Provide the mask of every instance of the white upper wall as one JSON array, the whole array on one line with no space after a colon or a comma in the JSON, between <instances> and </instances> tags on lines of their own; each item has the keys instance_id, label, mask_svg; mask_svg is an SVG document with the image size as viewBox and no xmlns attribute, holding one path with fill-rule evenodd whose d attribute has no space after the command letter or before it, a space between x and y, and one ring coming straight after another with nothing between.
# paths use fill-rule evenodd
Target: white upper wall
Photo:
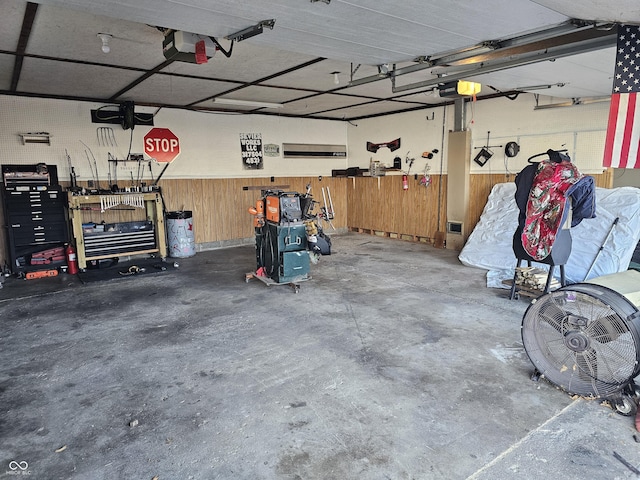
<instances>
[{"instance_id":1,"label":"white upper wall","mask_svg":"<svg viewBox=\"0 0 640 480\"><path fill-rule=\"evenodd\" d=\"M332 169L346 169L346 159L282 158L282 143L347 144L346 124L336 121L304 120L281 117L228 114L212 114L173 109L160 109L154 119L154 126L168 128L179 138L181 153L168 167L162 178L200 178L331 175ZM92 176L87 155L95 157L100 179L106 181L108 177L109 154L118 159L126 158L131 140L131 153L143 153L143 139L152 127L138 125L132 130L123 130L121 126L91 123L90 111L105 105L23 97L0 96L0 164L29 164L44 163L58 166L58 174L61 180L69 179L69 170L65 152L68 152L79 180L90 180ZM241 155L240 134L260 133L264 144L277 144L281 149L278 157L264 156L264 168L260 170L244 170ZM18 134L29 132L49 132L52 136L51 146L36 144L23 145ZM117 146L101 146L97 134L98 127L112 127ZM118 179L138 178L137 165L118 163ZM157 109L135 106L136 113L154 113ZM155 178L165 165L152 162L153 173ZM144 180L150 179L146 160ZM117 106L108 106L105 110L114 111Z\"/></svg>"},{"instance_id":2,"label":"white upper wall","mask_svg":"<svg viewBox=\"0 0 640 480\"><path fill-rule=\"evenodd\" d=\"M550 149L567 149L572 160L583 173L601 173L609 106L609 101L569 107L534 110L535 98L533 94L521 94L514 100L503 98L466 103L466 126L472 133L471 174L516 173L527 165L527 158ZM440 164L442 159L443 173L446 173L446 134L444 144L442 133L453 129L454 107L450 106L445 109L441 108L362 120L348 126L349 166L354 167L368 168L370 159L381 161L384 165L391 165L395 156L401 156L403 169L407 168L405 156L417 158L410 173L420 173L428 162L432 173L440 173ZM392 153L385 147L374 154L366 151L366 142L380 143L389 141L401 137L401 148ZM494 155L482 168L472 160L482 147L487 146L487 133L490 132L488 144ZM504 153L504 145L510 141L516 141L521 147L520 153L515 157L507 159ZM436 148L442 151L430 160L421 159L421 153ZM557 103L561 100L540 96L540 104Z\"/></svg>"},{"instance_id":3,"label":"white upper wall","mask_svg":"<svg viewBox=\"0 0 640 480\"><path fill-rule=\"evenodd\" d=\"M404 158L416 158L411 173L421 173L428 163L431 173L446 173L447 132L453 129L454 107L450 106L357 121L352 123L253 115L211 114L164 108L158 111L154 120L155 126L168 128L180 138L181 154L167 169L163 178L203 178L331 175L331 170L357 166L368 169L371 158L392 166L394 157L400 156L404 171L408 166ZM534 111L535 101L533 94L522 94L515 100L500 98L467 104L467 126L472 132L472 156L470 160L472 173L516 173L526 166L527 157L549 149L567 148L572 159L583 173L600 173L609 106L609 102ZM138 125L132 132L111 124L117 146L101 146L96 135L97 128L111 125L91 123L90 111L105 105L67 101L0 95L0 164L56 164L60 179L70 178L65 152L69 153L79 180L91 180L88 157L95 156L101 181L108 178L108 153L119 159L125 159L132 139L131 153L143 153L143 136L152 128ZM241 133L260 133L264 144L277 144L281 150L278 157L264 157L264 170L245 170L241 160L240 137ZM282 143L340 144L348 146L347 159L282 158ZM52 136L52 145L22 144L18 133L49 132ZM383 147L376 154L366 151L366 142L383 143L401 138L401 147L393 153ZM473 162L473 157L487 142L487 131L493 156L483 168ZM137 165L118 165L118 180L138 176ZM506 159L503 146L509 141L517 141L522 149L516 158ZM422 159L422 152L440 150L431 160ZM157 176L165 165L152 162L153 175ZM136 112L154 113L157 109L136 107ZM151 179L145 162L144 182ZM558 100L542 97L540 102L552 103Z\"/></svg>"}]
</instances>

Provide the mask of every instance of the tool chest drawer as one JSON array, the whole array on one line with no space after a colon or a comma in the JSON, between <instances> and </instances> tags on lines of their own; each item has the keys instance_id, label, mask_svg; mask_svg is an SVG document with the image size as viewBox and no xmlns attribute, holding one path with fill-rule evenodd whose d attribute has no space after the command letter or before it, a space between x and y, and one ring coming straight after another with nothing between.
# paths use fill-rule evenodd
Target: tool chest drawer
<instances>
[{"instance_id":1,"label":"tool chest drawer","mask_svg":"<svg viewBox=\"0 0 640 480\"><path fill-rule=\"evenodd\" d=\"M64 242L67 237L67 225L63 222L59 222L57 223L49 223L38 225L21 225L16 228L15 224L12 225L11 234L16 245L22 245L46 242Z\"/></svg>"},{"instance_id":2,"label":"tool chest drawer","mask_svg":"<svg viewBox=\"0 0 640 480\"><path fill-rule=\"evenodd\" d=\"M95 257L116 256L120 254L157 249L155 230L150 222L130 222L120 224L116 230L92 234L84 234L84 240L85 254L87 258Z\"/></svg>"},{"instance_id":3,"label":"tool chest drawer","mask_svg":"<svg viewBox=\"0 0 640 480\"><path fill-rule=\"evenodd\" d=\"M66 199L61 191L60 187L50 187L46 190L25 190L7 189L5 199L7 206L14 207L22 205L45 204L58 206L64 206Z\"/></svg>"},{"instance_id":4,"label":"tool chest drawer","mask_svg":"<svg viewBox=\"0 0 640 480\"><path fill-rule=\"evenodd\" d=\"M30 227L33 226L46 225L60 223L66 223L66 216L63 211L57 211L49 213L45 211L35 211L26 213L12 214L8 214L8 225L12 228Z\"/></svg>"},{"instance_id":5,"label":"tool chest drawer","mask_svg":"<svg viewBox=\"0 0 640 480\"><path fill-rule=\"evenodd\" d=\"M59 248L68 242L69 236L66 207L67 199L55 175L40 173L30 174L28 166L3 166L2 171L5 178L2 195L4 211L4 220L7 231L12 272L19 275L51 265L64 264L66 260L58 256L47 257L47 261L38 261L40 253ZM13 176L13 170L21 170ZM14 181L15 176L19 177L20 181ZM32 177L38 180L31 182ZM54 172L56 167L50 167Z\"/></svg>"}]
</instances>

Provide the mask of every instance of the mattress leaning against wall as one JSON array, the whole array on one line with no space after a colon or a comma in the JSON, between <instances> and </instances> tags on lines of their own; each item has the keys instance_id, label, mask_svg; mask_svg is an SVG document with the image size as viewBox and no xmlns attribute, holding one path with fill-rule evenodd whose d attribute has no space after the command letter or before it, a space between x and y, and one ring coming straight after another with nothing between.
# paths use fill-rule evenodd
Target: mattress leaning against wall
<instances>
[{"instance_id":1,"label":"mattress leaning against wall","mask_svg":"<svg viewBox=\"0 0 640 480\"><path fill-rule=\"evenodd\" d=\"M596 218L583 220L579 225L571 229L573 245L571 254L565 268L568 283L583 282L588 272L590 278L627 270L637 244L640 239L640 189L633 187L621 187L612 189L596 188ZM513 278L516 259L512 249L512 238L518 224L518 209L514 198L516 187L514 183L502 183L494 186L478 223L469 237L459 256L463 265L487 269L487 286L493 288L508 288L502 281ZM549 268L545 265L534 264L540 268ZM614 225L617 217L619 221Z\"/></svg>"}]
</instances>

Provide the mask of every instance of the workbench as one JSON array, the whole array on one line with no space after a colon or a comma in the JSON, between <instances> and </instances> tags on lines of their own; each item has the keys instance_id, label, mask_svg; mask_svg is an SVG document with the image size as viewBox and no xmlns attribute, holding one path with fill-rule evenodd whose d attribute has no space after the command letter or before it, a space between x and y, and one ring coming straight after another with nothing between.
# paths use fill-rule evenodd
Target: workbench
<instances>
[{"instance_id":1,"label":"workbench","mask_svg":"<svg viewBox=\"0 0 640 480\"><path fill-rule=\"evenodd\" d=\"M161 195L157 192L96 195L76 195L68 191L69 214L76 246L78 265L79 269L85 269L89 261L113 258L123 254L132 255L157 253L163 260L167 255L166 237ZM134 209L139 208L144 209L145 219L146 226L137 230L123 232L119 231L105 231L98 235L88 234L83 227L83 212L98 211L104 213L120 202Z\"/></svg>"}]
</instances>

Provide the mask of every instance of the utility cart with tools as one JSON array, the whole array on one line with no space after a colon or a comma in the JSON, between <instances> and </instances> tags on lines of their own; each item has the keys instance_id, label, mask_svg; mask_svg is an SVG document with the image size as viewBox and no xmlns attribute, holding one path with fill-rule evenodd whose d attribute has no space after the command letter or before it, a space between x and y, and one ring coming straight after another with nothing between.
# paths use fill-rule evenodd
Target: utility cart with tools
<instances>
[{"instance_id":1,"label":"utility cart with tools","mask_svg":"<svg viewBox=\"0 0 640 480\"><path fill-rule=\"evenodd\" d=\"M245 275L246 282L255 277L267 285L290 285L297 294L300 287L299 283L310 279L309 272L311 262L317 263L318 255L330 254L330 242L316 222L316 216L310 213L314 203L309 192L310 188L308 185L306 194L302 195L296 192L286 192L278 190L263 190L261 198L256 201L256 205L248 210L253 215L256 239L256 258L257 268L255 272L250 272Z\"/></svg>"}]
</instances>

